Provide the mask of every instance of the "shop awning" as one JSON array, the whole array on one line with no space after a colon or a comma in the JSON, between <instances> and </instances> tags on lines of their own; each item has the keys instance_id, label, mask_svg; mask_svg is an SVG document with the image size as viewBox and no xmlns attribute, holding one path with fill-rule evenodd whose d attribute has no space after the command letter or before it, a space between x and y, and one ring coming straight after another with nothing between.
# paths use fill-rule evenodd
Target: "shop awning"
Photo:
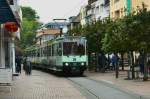
<instances>
[{"instance_id":1,"label":"shop awning","mask_svg":"<svg viewBox=\"0 0 150 99\"><path fill-rule=\"evenodd\" d=\"M0 0L0 23L11 22L16 22L19 26L20 22L19 24L18 22L12 11L13 10L9 7L11 6L9 5L7 0Z\"/></svg>"}]
</instances>

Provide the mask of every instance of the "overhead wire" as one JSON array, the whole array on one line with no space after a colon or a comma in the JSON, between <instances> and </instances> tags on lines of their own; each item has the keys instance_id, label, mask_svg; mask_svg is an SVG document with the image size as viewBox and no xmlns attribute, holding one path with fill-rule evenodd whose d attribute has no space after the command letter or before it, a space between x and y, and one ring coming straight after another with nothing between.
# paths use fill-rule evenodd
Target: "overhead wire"
<instances>
[{"instance_id":1,"label":"overhead wire","mask_svg":"<svg viewBox=\"0 0 150 99\"><path fill-rule=\"evenodd\" d=\"M86 1L88 0L82 0L79 2L72 8L66 13L63 15L63 19L64 18L68 15L75 9L80 5L78 4L82 4Z\"/></svg>"}]
</instances>

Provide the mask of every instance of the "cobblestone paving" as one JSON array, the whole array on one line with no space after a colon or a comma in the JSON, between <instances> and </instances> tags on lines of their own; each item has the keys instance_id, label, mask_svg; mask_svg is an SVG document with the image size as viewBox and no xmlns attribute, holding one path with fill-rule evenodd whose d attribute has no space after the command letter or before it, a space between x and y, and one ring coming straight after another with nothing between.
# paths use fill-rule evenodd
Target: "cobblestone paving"
<instances>
[{"instance_id":1,"label":"cobblestone paving","mask_svg":"<svg viewBox=\"0 0 150 99\"><path fill-rule=\"evenodd\" d=\"M50 74L46 73L45 73L38 71L33 70L33 74L30 76L26 76L24 73L14 79L12 86L1 86L0 89L0 99L86 99L86 97L81 94L76 88L74 88L70 82L62 77L56 77Z\"/></svg>"}]
</instances>

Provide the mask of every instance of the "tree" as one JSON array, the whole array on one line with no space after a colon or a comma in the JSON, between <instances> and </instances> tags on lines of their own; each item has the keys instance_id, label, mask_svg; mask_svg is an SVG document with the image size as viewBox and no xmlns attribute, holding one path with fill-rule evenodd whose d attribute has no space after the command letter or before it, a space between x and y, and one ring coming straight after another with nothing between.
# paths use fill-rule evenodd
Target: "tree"
<instances>
[{"instance_id":1,"label":"tree","mask_svg":"<svg viewBox=\"0 0 150 99\"><path fill-rule=\"evenodd\" d=\"M36 31L40 25L40 24L38 21L39 16L38 18L36 11L29 7L22 7L23 18L22 25L21 39L18 43L17 41L16 43L20 48L25 49L25 48L30 46L34 44L33 41L35 37L36 33Z\"/></svg>"},{"instance_id":2,"label":"tree","mask_svg":"<svg viewBox=\"0 0 150 99\"><path fill-rule=\"evenodd\" d=\"M145 7L144 6L143 4L143 9L139 11L135 17L136 17L136 23L137 23L139 24L137 28L138 28L139 32L138 30L138 36L136 37L138 44L138 49L141 51L143 51L144 59L144 75L143 80L147 80L148 79L147 68L147 55L150 51L150 41L149 43L150 39L150 11L147 11Z\"/></svg>"},{"instance_id":3,"label":"tree","mask_svg":"<svg viewBox=\"0 0 150 99\"><path fill-rule=\"evenodd\" d=\"M37 21L38 18L39 20L39 17L36 12L35 10L30 7L21 7L23 16L23 18L29 19L27 20L32 21Z\"/></svg>"}]
</instances>

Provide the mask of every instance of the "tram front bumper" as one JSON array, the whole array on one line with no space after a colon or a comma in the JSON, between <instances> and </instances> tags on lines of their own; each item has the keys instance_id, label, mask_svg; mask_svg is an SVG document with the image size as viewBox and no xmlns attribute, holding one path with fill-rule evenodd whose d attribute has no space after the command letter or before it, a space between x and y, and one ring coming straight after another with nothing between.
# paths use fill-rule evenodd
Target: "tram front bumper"
<instances>
[{"instance_id":1,"label":"tram front bumper","mask_svg":"<svg viewBox=\"0 0 150 99\"><path fill-rule=\"evenodd\" d=\"M81 63L67 63L69 64L64 63L63 66L63 71L70 72L80 72L86 70L86 62L85 64L84 62L85 65L81 65Z\"/></svg>"}]
</instances>

